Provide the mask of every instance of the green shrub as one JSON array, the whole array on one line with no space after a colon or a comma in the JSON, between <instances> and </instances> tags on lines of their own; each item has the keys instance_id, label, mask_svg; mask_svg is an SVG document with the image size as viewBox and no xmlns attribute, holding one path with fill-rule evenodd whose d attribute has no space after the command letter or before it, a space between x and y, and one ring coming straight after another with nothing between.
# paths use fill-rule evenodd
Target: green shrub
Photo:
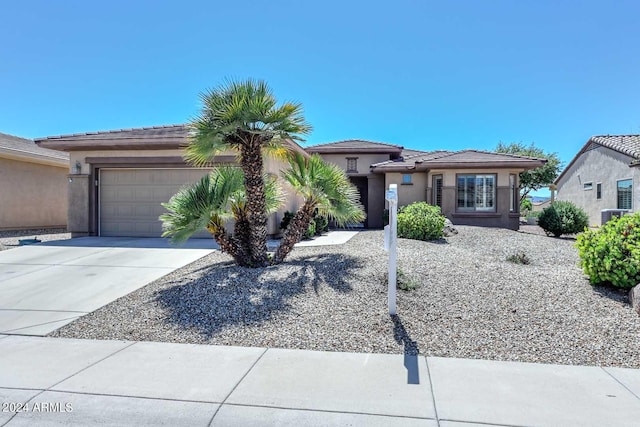
<instances>
[{"instance_id":1,"label":"green shrub","mask_svg":"<svg viewBox=\"0 0 640 427\"><path fill-rule=\"evenodd\" d=\"M520 203L520 212L525 214L529 212L533 209L533 205L531 200L527 198L524 198Z\"/></svg>"},{"instance_id":2,"label":"green shrub","mask_svg":"<svg viewBox=\"0 0 640 427\"><path fill-rule=\"evenodd\" d=\"M327 217L322 215L317 214L314 218L316 230L316 234L319 235L323 232L328 232L328 227L329 221Z\"/></svg>"},{"instance_id":3,"label":"green shrub","mask_svg":"<svg viewBox=\"0 0 640 427\"><path fill-rule=\"evenodd\" d=\"M315 236L316 232L316 223L314 219L312 219L306 232L304 233L303 238L306 239L310 239Z\"/></svg>"},{"instance_id":4,"label":"green shrub","mask_svg":"<svg viewBox=\"0 0 640 427\"><path fill-rule=\"evenodd\" d=\"M578 236L576 246L579 252L580 262L585 274L589 276L591 284L610 284L615 287L630 289L640 282L640 212L632 215L626 215L619 218L614 218L596 230L589 230Z\"/></svg>"},{"instance_id":5,"label":"green shrub","mask_svg":"<svg viewBox=\"0 0 640 427\"><path fill-rule=\"evenodd\" d=\"M402 290L407 291L411 291L417 289L419 285L418 281L406 274L403 270L398 267L396 271L396 288ZM385 272L384 279L385 284L389 283L388 282L388 272Z\"/></svg>"},{"instance_id":6,"label":"green shrub","mask_svg":"<svg viewBox=\"0 0 640 427\"><path fill-rule=\"evenodd\" d=\"M525 252L515 252L517 253L511 255L507 257L507 261L517 264L527 265L531 263L531 259L527 256Z\"/></svg>"},{"instance_id":7,"label":"green shrub","mask_svg":"<svg viewBox=\"0 0 640 427\"><path fill-rule=\"evenodd\" d=\"M290 222L294 216L294 213L290 212L291 211L286 211L284 214L283 218L281 221L280 225L280 229L284 231L288 226Z\"/></svg>"},{"instance_id":8,"label":"green shrub","mask_svg":"<svg viewBox=\"0 0 640 427\"><path fill-rule=\"evenodd\" d=\"M443 229L446 218L442 215L439 207L430 205L425 202L415 202L400 209L398 215L398 221L397 233L398 237L419 240L433 240L443 237Z\"/></svg>"},{"instance_id":9,"label":"green shrub","mask_svg":"<svg viewBox=\"0 0 640 427\"><path fill-rule=\"evenodd\" d=\"M539 213L538 225L549 235L553 235L557 238L563 234L575 234L584 231L588 226L588 216L582 209L567 201L556 201Z\"/></svg>"}]
</instances>

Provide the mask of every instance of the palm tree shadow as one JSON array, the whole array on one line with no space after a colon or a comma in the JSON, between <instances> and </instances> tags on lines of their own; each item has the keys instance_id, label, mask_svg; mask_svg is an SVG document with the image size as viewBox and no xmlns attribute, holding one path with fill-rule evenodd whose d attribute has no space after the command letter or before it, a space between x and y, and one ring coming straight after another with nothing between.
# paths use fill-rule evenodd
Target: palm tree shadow
<instances>
[{"instance_id":1,"label":"palm tree shadow","mask_svg":"<svg viewBox=\"0 0 640 427\"><path fill-rule=\"evenodd\" d=\"M209 340L225 327L240 325L252 326L267 322L277 313L291 310L290 298L312 291L317 295L322 287L328 287L339 293L347 293L353 291L349 280L361 266L361 261L351 256L340 254L323 254L311 256L296 257L280 265L256 269L241 267L229 262L223 262L196 270L196 278L170 282L171 287L160 290L155 294L155 299L167 312L167 322L187 330L196 330Z\"/></svg>"},{"instance_id":2,"label":"palm tree shadow","mask_svg":"<svg viewBox=\"0 0 640 427\"><path fill-rule=\"evenodd\" d=\"M394 331L394 339L400 344L401 342L404 346L404 365L407 371L407 384L420 384L420 379L418 362L419 348L417 342L411 339L402 322L398 315L391 315L394 326L393 333Z\"/></svg>"}]
</instances>

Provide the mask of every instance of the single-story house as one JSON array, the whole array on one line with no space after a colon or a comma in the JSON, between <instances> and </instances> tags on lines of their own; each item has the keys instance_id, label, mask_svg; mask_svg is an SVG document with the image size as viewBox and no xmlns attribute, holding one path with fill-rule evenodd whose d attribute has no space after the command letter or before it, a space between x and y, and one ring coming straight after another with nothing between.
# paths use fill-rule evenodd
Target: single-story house
<instances>
[{"instance_id":1,"label":"single-story house","mask_svg":"<svg viewBox=\"0 0 640 427\"><path fill-rule=\"evenodd\" d=\"M585 210L589 217L589 225L600 225L602 221L602 210L626 210L634 212L639 210L640 202L640 135L600 135L591 137L555 181L557 190L556 199L570 201Z\"/></svg>"},{"instance_id":2,"label":"single-story house","mask_svg":"<svg viewBox=\"0 0 640 427\"><path fill-rule=\"evenodd\" d=\"M384 190L394 183L398 185L399 207L417 201L423 201L441 207L442 213L455 224L497 227L517 230L519 226L519 188L518 177L520 172L542 166L546 160L477 150L447 151L424 151L408 149L398 145L358 140L348 140L306 147L307 152L318 153L326 160L342 167L359 190L368 215L366 226L374 229L383 225L383 212L385 207Z\"/></svg>"},{"instance_id":3,"label":"single-story house","mask_svg":"<svg viewBox=\"0 0 640 427\"><path fill-rule=\"evenodd\" d=\"M191 167L182 158L183 148L188 142L187 128L184 124L47 137L35 140L42 147L69 152L72 172L69 176L69 229L74 236L94 235L109 236L160 236L161 224L157 217L165 210L159 203L166 202L183 185L199 180L209 169ZM344 168L353 183L358 187L368 218L365 227L382 228L385 189L392 183L399 183L400 206L420 200L439 205L454 224L471 224L518 229L518 172L543 165L544 160L470 150L457 152L408 150L398 145L356 140L310 146L305 149L290 141L291 149L306 153L318 153L326 160ZM276 235L284 212L296 210L301 199L291 196L281 210L269 218L269 232ZM264 165L268 173L278 174L285 166L281 161L268 159ZM234 153L222 153L213 163L235 162Z\"/></svg>"},{"instance_id":4,"label":"single-story house","mask_svg":"<svg viewBox=\"0 0 640 427\"><path fill-rule=\"evenodd\" d=\"M0 230L39 228L65 228L67 223L67 176L69 169L69 156L65 153L38 147L32 140L6 134L0 132Z\"/></svg>"}]
</instances>

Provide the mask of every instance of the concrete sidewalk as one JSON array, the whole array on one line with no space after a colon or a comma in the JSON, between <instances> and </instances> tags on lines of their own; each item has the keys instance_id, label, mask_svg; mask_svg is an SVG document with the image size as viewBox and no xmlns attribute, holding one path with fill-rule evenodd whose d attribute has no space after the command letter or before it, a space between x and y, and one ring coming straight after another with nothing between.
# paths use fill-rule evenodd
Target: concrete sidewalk
<instances>
[{"instance_id":1,"label":"concrete sidewalk","mask_svg":"<svg viewBox=\"0 0 640 427\"><path fill-rule=\"evenodd\" d=\"M629 369L550 365L395 355L317 352L313 351L136 342L80 340L0 335L0 425L160 425L269 426L328 425L464 427L496 425L509 426L637 426L640 419L640 370Z\"/></svg>"}]
</instances>

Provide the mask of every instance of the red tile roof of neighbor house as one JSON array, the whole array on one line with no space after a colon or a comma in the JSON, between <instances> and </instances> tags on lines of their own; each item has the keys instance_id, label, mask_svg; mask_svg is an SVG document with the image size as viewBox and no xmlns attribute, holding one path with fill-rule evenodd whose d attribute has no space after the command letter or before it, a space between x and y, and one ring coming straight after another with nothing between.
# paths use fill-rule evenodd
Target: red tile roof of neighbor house
<instances>
[{"instance_id":1,"label":"red tile roof of neighbor house","mask_svg":"<svg viewBox=\"0 0 640 427\"><path fill-rule=\"evenodd\" d=\"M465 167L511 167L529 169L541 166L546 163L546 159L541 159L530 157L501 153L490 152L475 150L449 151L442 150L413 155L395 160L390 160L372 165L372 171L375 172L407 171L433 169L447 169Z\"/></svg>"},{"instance_id":2,"label":"red tile roof of neighbor house","mask_svg":"<svg viewBox=\"0 0 640 427\"><path fill-rule=\"evenodd\" d=\"M595 147L594 144L608 148L631 157L629 167L640 166L640 135L636 134L634 135L600 135L592 136L581 149L553 183L558 184L560 180L583 153Z\"/></svg>"},{"instance_id":3,"label":"red tile roof of neighbor house","mask_svg":"<svg viewBox=\"0 0 640 427\"><path fill-rule=\"evenodd\" d=\"M379 154L387 153L391 154L395 153L400 154L404 148L399 145L356 139L352 139L314 145L305 148L306 152L313 153L381 153Z\"/></svg>"},{"instance_id":4,"label":"red tile roof of neighbor house","mask_svg":"<svg viewBox=\"0 0 640 427\"><path fill-rule=\"evenodd\" d=\"M182 148L188 143L189 130L188 125L182 124L124 129L81 133L36 138L35 142L40 146L62 151L116 149L173 149ZM300 152L305 152L295 141L286 141L292 148Z\"/></svg>"},{"instance_id":5,"label":"red tile roof of neighbor house","mask_svg":"<svg viewBox=\"0 0 640 427\"><path fill-rule=\"evenodd\" d=\"M2 133L0 133L0 153L4 153L10 155L23 158L33 158L48 159L65 165L68 163L69 155L63 152L41 148L32 140L11 135Z\"/></svg>"}]
</instances>

